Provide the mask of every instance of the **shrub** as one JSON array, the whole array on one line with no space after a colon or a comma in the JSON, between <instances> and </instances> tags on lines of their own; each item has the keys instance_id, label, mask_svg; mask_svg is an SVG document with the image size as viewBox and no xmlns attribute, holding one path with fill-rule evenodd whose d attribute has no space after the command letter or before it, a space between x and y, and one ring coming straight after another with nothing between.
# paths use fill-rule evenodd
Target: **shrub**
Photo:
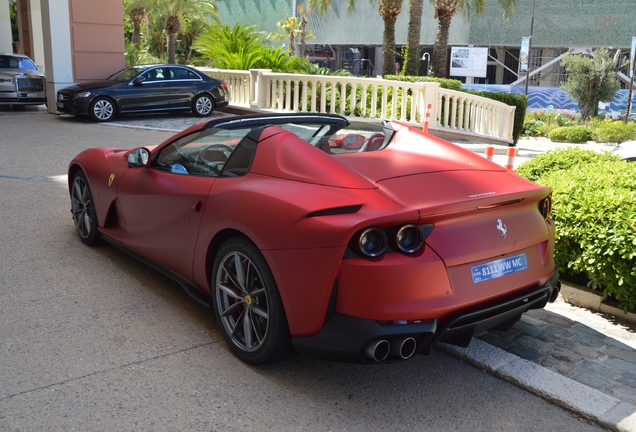
<instances>
[{"instance_id":1,"label":"shrub","mask_svg":"<svg viewBox=\"0 0 636 432\"><path fill-rule=\"evenodd\" d=\"M558 127L553 129L549 132L548 136L551 141L557 141L562 142L564 141L576 143L581 143L586 142L592 139L592 131L584 126L572 126L570 127Z\"/></svg>"},{"instance_id":2,"label":"shrub","mask_svg":"<svg viewBox=\"0 0 636 432\"><path fill-rule=\"evenodd\" d=\"M539 178L555 171L567 170L574 166L581 165L586 165L598 162L602 163L621 160L620 158L610 152L599 153L589 150L581 149L577 147L566 149L557 149L537 156L531 160L523 164L518 168L517 173L522 176L532 181L537 182Z\"/></svg>"},{"instance_id":3,"label":"shrub","mask_svg":"<svg viewBox=\"0 0 636 432\"><path fill-rule=\"evenodd\" d=\"M517 172L527 178L553 187L553 216L556 226L555 260L558 271L565 274L586 276L589 281L588 286L594 289L602 289L604 294L615 298L624 311L636 310L636 268L633 263L636 256L636 164L624 162L609 154L599 154L591 151L572 148L567 150L548 152L521 166Z\"/></svg>"},{"instance_id":4,"label":"shrub","mask_svg":"<svg viewBox=\"0 0 636 432\"><path fill-rule=\"evenodd\" d=\"M636 122L632 121L625 123L621 120L615 120L608 119L600 121L590 121L589 125L594 131L595 142L606 142L619 143L630 140L636 139Z\"/></svg>"},{"instance_id":5,"label":"shrub","mask_svg":"<svg viewBox=\"0 0 636 432\"><path fill-rule=\"evenodd\" d=\"M462 82L458 80L454 79L441 78L425 76L414 76L392 75L384 75L383 79L398 81L415 83L413 82L438 82L441 88L460 91L464 91L462 88Z\"/></svg>"}]
</instances>

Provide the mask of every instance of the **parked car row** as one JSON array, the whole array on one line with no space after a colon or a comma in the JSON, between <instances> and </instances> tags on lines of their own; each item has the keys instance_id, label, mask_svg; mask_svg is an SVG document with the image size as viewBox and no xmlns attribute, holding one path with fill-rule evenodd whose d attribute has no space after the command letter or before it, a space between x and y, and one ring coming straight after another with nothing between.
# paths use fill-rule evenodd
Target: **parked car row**
<instances>
[{"instance_id":1,"label":"parked car row","mask_svg":"<svg viewBox=\"0 0 636 432\"><path fill-rule=\"evenodd\" d=\"M80 83L64 88L57 92L56 103L57 110L63 113L89 117L95 121L102 122L111 120L119 114L175 111L190 111L196 116L208 116L217 108L227 106L229 102L229 94L226 84L222 81L208 76L190 67L180 65L159 64L155 65L142 65L126 68L103 80ZM5 53L0 55L0 105L39 105L47 103L45 75L43 69L38 66L26 55Z\"/></svg>"}]
</instances>

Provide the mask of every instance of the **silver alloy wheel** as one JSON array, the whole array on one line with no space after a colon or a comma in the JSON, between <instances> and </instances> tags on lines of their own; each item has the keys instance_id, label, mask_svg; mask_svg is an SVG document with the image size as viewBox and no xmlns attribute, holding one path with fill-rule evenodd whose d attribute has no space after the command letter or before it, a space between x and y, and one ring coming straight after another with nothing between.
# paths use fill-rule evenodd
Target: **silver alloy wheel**
<instances>
[{"instance_id":1,"label":"silver alloy wheel","mask_svg":"<svg viewBox=\"0 0 636 432\"><path fill-rule=\"evenodd\" d=\"M202 116L206 116L210 114L212 110L213 104L211 99L207 96L203 95L198 97L195 102L195 109L198 114Z\"/></svg>"},{"instance_id":2,"label":"silver alloy wheel","mask_svg":"<svg viewBox=\"0 0 636 432\"><path fill-rule=\"evenodd\" d=\"M245 352L253 352L258 350L264 342L267 336L269 325L269 316L268 299L263 280L254 263L245 255L236 251L231 251L226 254L220 262L216 277L216 304L222 324L233 343L241 350Z\"/></svg>"},{"instance_id":3,"label":"silver alloy wheel","mask_svg":"<svg viewBox=\"0 0 636 432\"><path fill-rule=\"evenodd\" d=\"M72 209L72 213L75 226L78 233L82 239L87 239L91 235L93 224L93 205L90 192L88 186L85 181L81 176L76 176L73 182L72 195L71 193Z\"/></svg>"},{"instance_id":4,"label":"silver alloy wheel","mask_svg":"<svg viewBox=\"0 0 636 432\"><path fill-rule=\"evenodd\" d=\"M100 99L94 103L93 108L93 113L96 118L101 121L107 121L113 116L114 112L114 108L111 102L106 99Z\"/></svg>"}]
</instances>

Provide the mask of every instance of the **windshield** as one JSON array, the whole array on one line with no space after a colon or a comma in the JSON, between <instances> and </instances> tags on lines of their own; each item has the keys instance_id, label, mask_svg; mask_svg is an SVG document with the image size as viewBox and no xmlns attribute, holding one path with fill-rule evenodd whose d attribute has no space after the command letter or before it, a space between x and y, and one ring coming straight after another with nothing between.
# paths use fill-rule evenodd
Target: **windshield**
<instances>
[{"instance_id":1,"label":"windshield","mask_svg":"<svg viewBox=\"0 0 636 432\"><path fill-rule=\"evenodd\" d=\"M244 175L248 172L257 146L257 142L264 128L268 126L264 121L247 127L215 128L205 129L185 136L165 147L155 155L151 164L155 169L185 175L196 175L214 177L220 176L229 177ZM379 125L365 122L341 123L301 123L287 122L274 124L293 133L311 145L329 154L340 154L377 151L385 148L390 140L392 130Z\"/></svg>"},{"instance_id":2,"label":"windshield","mask_svg":"<svg viewBox=\"0 0 636 432\"><path fill-rule=\"evenodd\" d=\"M24 57L9 56L5 55L0 55L0 69L19 69L30 70L34 71L38 70L37 66L33 63L31 59Z\"/></svg>"},{"instance_id":3,"label":"windshield","mask_svg":"<svg viewBox=\"0 0 636 432\"><path fill-rule=\"evenodd\" d=\"M128 81L132 79L142 72L144 69L143 67L139 67L130 67L122 70L114 74L107 78L109 80L123 82Z\"/></svg>"}]
</instances>

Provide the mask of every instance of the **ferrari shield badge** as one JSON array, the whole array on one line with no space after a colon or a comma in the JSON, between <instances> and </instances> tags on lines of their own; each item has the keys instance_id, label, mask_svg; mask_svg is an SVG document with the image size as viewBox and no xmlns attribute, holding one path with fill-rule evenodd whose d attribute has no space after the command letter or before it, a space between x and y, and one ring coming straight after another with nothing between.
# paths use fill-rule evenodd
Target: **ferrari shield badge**
<instances>
[{"instance_id":1,"label":"ferrari shield badge","mask_svg":"<svg viewBox=\"0 0 636 432\"><path fill-rule=\"evenodd\" d=\"M111 174L108 180L108 186L110 187L112 184L114 180L115 176L114 174Z\"/></svg>"},{"instance_id":2,"label":"ferrari shield badge","mask_svg":"<svg viewBox=\"0 0 636 432\"><path fill-rule=\"evenodd\" d=\"M502 236L505 238L506 238L507 232L507 226L504 224L503 223L501 219L497 219L497 224L496 229L501 232Z\"/></svg>"}]
</instances>

